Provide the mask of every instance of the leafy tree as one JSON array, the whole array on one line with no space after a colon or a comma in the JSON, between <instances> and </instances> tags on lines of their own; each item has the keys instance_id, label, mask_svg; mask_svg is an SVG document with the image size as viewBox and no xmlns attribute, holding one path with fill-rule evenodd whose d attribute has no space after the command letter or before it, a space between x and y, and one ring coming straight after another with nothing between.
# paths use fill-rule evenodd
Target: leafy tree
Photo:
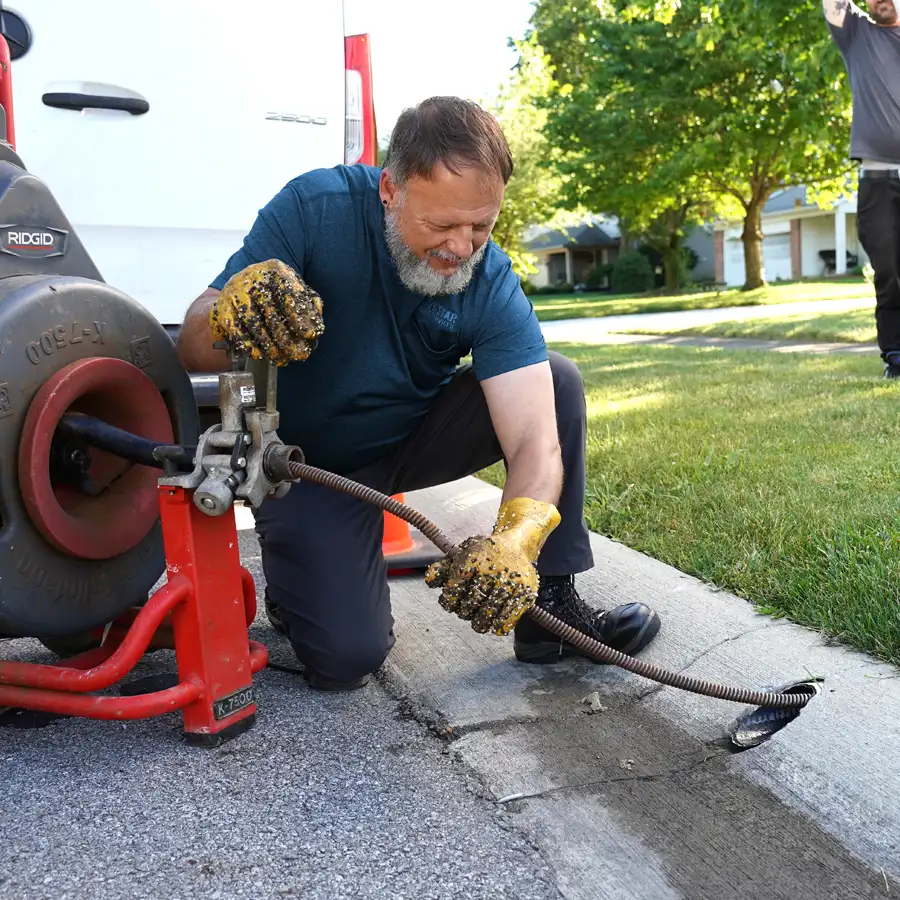
<instances>
[{"instance_id":1,"label":"leafy tree","mask_svg":"<svg viewBox=\"0 0 900 900\"><path fill-rule=\"evenodd\" d=\"M548 113L536 102L550 90L552 82L546 56L532 38L514 44L520 55L519 61L508 83L502 87L496 100L490 104L484 104L500 122L513 155L514 171L506 190L502 209L492 234L493 239L511 258L515 271L522 277L535 273L534 257L524 249L523 236L529 226L558 222L559 191L561 180L558 174L544 165L554 152L544 132Z\"/></svg>"},{"instance_id":2,"label":"leafy tree","mask_svg":"<svg viewBox=\"0 0 900 900\"><path fill-rule=\"evenodd\" d=\"M668 220L677 234L690 220L679 221L678 212L742 216L746 289L764 285L761 212L774 191L793 184L816 185L821 203L847 189L850 106L845 70L824 23L820 0L730 0L726 6L717 0L538 0L533 18L538 42L550 58L556 87L547 98L547 139L564 149L557 164L564 179L566 198L616 211L644 225Z\"/></svg>"},{"instance_id":3,"label":"leafy tree","mask_svg":"<svg viewBox=\"0 0 900 900\"><path fill-rule=\"evenodd\" d=\"M379 136L377 145L376 164L379 167L383 166L384 160L386 156L390 141L390 134Z\"/></svg>"},{"instance_id":4,"label":"leafy tree","mask_svg":"<svg viewBox=\"0 0 900 900\"><path fill-rule=\"evenodd\" d=\"M558 149L554 157L555 167L562 177L562 204L567 207L584 207L617 215L623 230L623 252L628 252L632 243L646 243L660 254L665 272L665 287L671 291L679 287L681 270L679 248L687 229L711 208L713 198L695 169L688 153L682 122L664 97L645 90L629 78L633 74L617 57L602 51L605 28L614 42L620 38L612 32L622 24L599 17L596 8L574 5L559 22L538 29L537 39L551 49L550 55L556 69L554 87L539 103L549 112L545 133ZM598 38L585 38L587 30L597 24ZM549 9L545 3L536 16L539 22Z\"/></svg>"}]
</instances>

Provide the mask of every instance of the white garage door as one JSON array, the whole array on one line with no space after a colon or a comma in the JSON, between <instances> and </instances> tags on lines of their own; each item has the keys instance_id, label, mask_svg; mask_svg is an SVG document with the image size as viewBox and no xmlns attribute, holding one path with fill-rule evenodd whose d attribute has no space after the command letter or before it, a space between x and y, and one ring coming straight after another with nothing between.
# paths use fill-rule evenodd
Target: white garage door
<instances>
[{"instance_id":1,"label":"white garage door","mask_svg":"<svg viewBox=\"0 0 900 900\"><path fill-rule=\"evenodd\" d=\"M792 276L790 234L781 234L765 237L763 241L763 249L766 281L790 280Z\"/></svg>"}]
</instances>

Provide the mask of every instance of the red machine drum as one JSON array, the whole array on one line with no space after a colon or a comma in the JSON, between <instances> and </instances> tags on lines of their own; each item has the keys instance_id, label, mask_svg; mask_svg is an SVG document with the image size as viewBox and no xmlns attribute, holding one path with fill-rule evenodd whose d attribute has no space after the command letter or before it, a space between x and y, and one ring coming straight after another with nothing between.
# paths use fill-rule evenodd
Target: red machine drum
<instances>
[{"instance_id":1,"label":"red machine drum","mask_svg":"<svg viewBox=\"0 0 900 900\"><path fill-rule=\"evenodd\" d=\"M52 484L50 459L52 442L61 418L68 413L81 413L99 418L109 424L162 444L173 442L174 438L169 412L157 386L139 368L121 359L96 357L75 361L50 377L35 395L25 419L19 451L19 474L22 497L30 517L47 541L63 552L82 559L102 560L116 557L136 547L152 529L158 517L157 470L132 463L96 449L91 449L88 476L93 487L90 494L66 484Z\"/></svg>"},{"instance_id":2,"label":"red machine drum","mask_svg":"<svg viewBox=\"0 0 900 900\"><path fill-rule=\"evenodd\" d=\"M166 568L156 484L161 472L103 452L56 429L61 417L80 413L162 443L196 444L199 430L197 405L189 376L180 363L175 343L162 325L135 300L95 278L38 275L0 277L0 585L0 635L45 639L71 636L104 626L133 606L142 605Z\"/></svg>"}]
</instances>

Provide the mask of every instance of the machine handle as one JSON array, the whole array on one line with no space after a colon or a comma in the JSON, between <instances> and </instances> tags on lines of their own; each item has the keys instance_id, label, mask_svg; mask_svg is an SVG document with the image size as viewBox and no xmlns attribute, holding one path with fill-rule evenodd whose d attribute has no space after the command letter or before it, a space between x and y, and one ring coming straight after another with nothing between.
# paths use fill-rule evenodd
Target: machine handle
<instances>
[{"instance_id":1,"label":"machine handle","mask_svg":"<svg viewBox=\"0 0 900 900\"><path fill-rule=\"evenodd\" d=\"M127 97L75 92L49 92L42 95L42 100L45 105L56 108L80 111L86 109L104 109L124 111L134 115L141 115L149 111L149 102L140 97Z\"/></svg>"}]
</instances>

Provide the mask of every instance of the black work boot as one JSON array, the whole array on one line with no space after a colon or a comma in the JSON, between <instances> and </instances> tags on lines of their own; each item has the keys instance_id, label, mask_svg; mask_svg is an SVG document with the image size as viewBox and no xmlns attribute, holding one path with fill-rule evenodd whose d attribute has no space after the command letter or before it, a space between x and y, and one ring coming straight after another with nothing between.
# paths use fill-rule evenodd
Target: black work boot
<instances>
[{"instance_id":1,"label":"black work boot","mask_svg":"<svg viewBox=\"0 0 900 900\"><path fill-rule=\"evenodd\" d=\"M636 602L622 605L608 611L595 610L587 606L577 593L572 576L542 578L537 601L537 606L582 633L625 654L633 655L646 647L660 630L659 616L645 604ZM580 650L537 624L526 615L514 627L514 652L520 662L542 664L556 662L567 656L585 656Z\"/></svg>"},{"instance_id":2,"label":"black work boot","mask_svg":"<svg viewBox=\"0 0 900 900\"><path fill-rule=\"evenodd\" d=\"M884 359L884 377L887 379L895 379L900 377L900 351L893 351L885 354Z\"/></svg>"}]
</instances>

